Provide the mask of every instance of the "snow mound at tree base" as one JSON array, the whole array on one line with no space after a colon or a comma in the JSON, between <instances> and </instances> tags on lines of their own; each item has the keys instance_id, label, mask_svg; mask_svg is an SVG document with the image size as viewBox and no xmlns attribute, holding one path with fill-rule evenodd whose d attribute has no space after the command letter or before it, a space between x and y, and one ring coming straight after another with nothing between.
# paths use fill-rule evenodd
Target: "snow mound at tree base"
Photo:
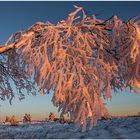
<instances>
[{"instance_id":1,"label":"snow mound at tree base","mask_svg":"<svg viewBox=\"0 0 140 140\"><path fill-rule=\"evenodd\" d=\"M46 122L27 124L21 124L17 126L1 125L0 126L0 139L41 139L45 138L50 139L56 138L60 139L64 138L65 139L69 138L74 139L79 139L81 138L86 139L90 139L90 138L94 139L98 139L98 138L102 139L104 138L109 139L113 138L117 139L129 139L131 138L136 139L140 139L140 117L127 117L121 118L123 117L119 118L114 118L111 120L100 120L97 125L92 130L84 132L80 132L80 131L75 129L74 124L62 124L54 122Z\"/></svg>"}]
</instances>

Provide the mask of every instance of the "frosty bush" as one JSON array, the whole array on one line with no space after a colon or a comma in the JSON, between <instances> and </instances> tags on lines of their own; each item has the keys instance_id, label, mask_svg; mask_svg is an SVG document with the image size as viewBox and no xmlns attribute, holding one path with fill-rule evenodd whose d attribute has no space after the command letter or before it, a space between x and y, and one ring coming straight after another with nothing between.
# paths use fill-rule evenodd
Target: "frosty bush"
<instances>
[{"instance_id":1,"label":"frosty bush","mask_svg":"<svg viewBox=\"0 0 140 140\"><path fill-rule=\"evenodd\" d=\"M49 117L50 122L51 121L55 121L56 117L54 113L50 112Z\"/></svg>"},{"instance_id":2,"label":"frosty bush","mask_svg":"<svg viewBox=\"0 0 140 140\"><path fill-rule=\"evenodd\" d=\"M67 116L62 115L61 117L60 115L59 122L63 124L65 123L68 123L69 120L65 117Z\"/></svg>"},{"instance_id":3,"label":"frosty bush","mask_svg":"<svg viewBox=\"0 0 140 140\"><path fill-rule=\"evenodd\" d=\"M11 117L11 118L7 116L6 117L5 122L3 123L8 123L13 126L20 124L19 123L19 122L14 115Z\"/></svg>"},{"instance_id":4,"label":"frosty bush","mask_svg":"<svg viewBox=\"0 0 140 140\"><path fill-rule=\"evenodd\" d=\"M106 20L97 19L95 15L90 16L86 15L82 7L73 6L77 9L68 15L67 20L62 20L55 25L49 22L45 23L41 22L37 22L26 30L13 34L8 40L0 49L1 56L0 71L1 75L0 84L0 97L3 101L7 97L10 101L15 96L10 85L9 77L13 80L18 90L18 94L22 99L24 96L22 89L26 89L33 94L33 85L30 81L30 77L40 88L40 93L43 95L53 90L54 92L52 101L55 106L59 107L59 111L61 111L61 115L65 114L69 114L71 119L76 123L78 127L82 124L83 128L86 128L86 118L90 119L91 129L100 117L108 118L109 116L108 112L102 100L111 99L111 90L118 91L129 87L131 91L137 93L140 87L140 30L138 17L132 18L125 22L120 19L116 16L114 16Z\"/></svg>"},{"instance_id":5,"label":"frosty bush","mask_svg":"<svg viewBox=\"0 0 140 140\"><path fill-rule=\"evenodd\" d=\"M25 122L31 122L31 118L32 118L30 114L25 114L23 118L23 122L27 123Z\"/></svg>"}]
</instances>

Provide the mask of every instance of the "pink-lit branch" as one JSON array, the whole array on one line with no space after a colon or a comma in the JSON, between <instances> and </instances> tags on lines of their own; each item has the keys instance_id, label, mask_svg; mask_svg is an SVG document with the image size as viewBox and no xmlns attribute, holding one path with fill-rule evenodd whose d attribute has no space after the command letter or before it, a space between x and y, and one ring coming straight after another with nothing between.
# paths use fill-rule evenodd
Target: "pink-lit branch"
<instances>
[{"instance_id":1,"label":"pink-lit branch","mask_svg":"<svg viewBox=\"0 0 140 140\"><path fill-rule=\"evenodd\" d=\"M54 91L53 98L52 100L54 105L58 107L62 111L61 115L66 114L70 114L70 118L76 122L77 126L83 125L83 131L86 127L86 118L90 119L91 128L101 117L110 118L109 114L103 102L103 99L111 99L111 88L115 91L129 87L136 93L140 87L140 30L138 17L132 19L126 22L124 22L116 16L114 16L106 20L98 20L94 14L92 17L86 15L82 7L75 6L76 10L70 14L66 20L62 20L55 25L51 23L46 23L38 22L25 31L14 34L0 49L1 54L6 52L8 63L7 63L11 68L13 64L17 69L22 70L29 76L33 76L33 81L40 87L40 91L42 95L52 90ZM80 17L76 15L80 12L82 12L82 16ZM16 55L17 59L10 59L15 57Z\"/></svg>"}]
</instances>

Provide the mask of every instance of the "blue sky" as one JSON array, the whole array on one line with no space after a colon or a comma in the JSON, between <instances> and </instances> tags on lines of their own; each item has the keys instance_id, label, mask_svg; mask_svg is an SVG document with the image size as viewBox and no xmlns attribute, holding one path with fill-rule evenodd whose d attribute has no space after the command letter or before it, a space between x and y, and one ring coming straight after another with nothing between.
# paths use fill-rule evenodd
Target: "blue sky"
<instances>
[{"instance_id":1,"label":"blue sky","mask_svg":"<svg viewBox=\"0 0 140 140\"><path fill-rule=\"evenodd\" d=\"M47 2L0 2L0 44L4 44L4 43L12 33L23 30L27 28L36 22L40 21L43 22L49 21L53 23L57 23L60 19L65 19L69 13L73 11L74 9L73 5L82 6L90 14L99 14L98 18L105 19L111 17L112 15L116 15L122 19L126 20L139 14L140 14L140 2L103 2L100 1L96 2L91 1L85 2L58 2L51 2L45 1ZM0 107L0 120L5 118L6 115L14 115L20 119L26 113L31 113L34 119L44 119L51 111L57 113L57 109L52 105L51 100L52 95L48 95L42 96L39 95L35 96L30 95L25 97L27 99L20 101L16 98L15 98L11 107L8 101L0 102L1 106ZM117 95L113 95L112 101L106 101L110 113L116 115L125 114L123 115L130 114L134 114L140 111L140 94L130 93L128 90L124 92L118 92Z\"/></svg>"}]
</instances>

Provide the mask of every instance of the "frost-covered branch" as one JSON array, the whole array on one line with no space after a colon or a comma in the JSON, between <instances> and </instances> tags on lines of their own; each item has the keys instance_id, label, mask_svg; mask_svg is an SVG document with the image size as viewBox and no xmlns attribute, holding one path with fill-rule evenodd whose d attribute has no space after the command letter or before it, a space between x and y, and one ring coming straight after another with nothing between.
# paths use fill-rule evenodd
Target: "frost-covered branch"
<instances>
[{"instance_id":1,"label":"frost-covered branch","mask_svg":"<svg viewBox=\"0 0 140 140\"><path fill-rule=\"evenodd\" d=\"M108 118L109 116L108 112L103 102L103 99L111 99L111 88L115 91L122 90L130 86L133 91L137 92L140 87L140 30L138 17L130 19L128 22L124 22L116 16L111 17L110 19L104 20L97 19L95 15L91 17L86 15L82 7L75 6L76 10L70 14L66 20L62 20L55 25L49 22L46 23L38 22L25 31L14 34L9 39L0 49L0 53L7 51L7 65L11 67L15 66L21 73L22 69L28 76L32 77L33 81L40 87L40 91L42 95L48 93L52 90L54 91L53 99L52 100L54 105L58 107L62 111L61 115L66 114L70 114L70 118L76 122L77 126L83 125L84 130L86 127L86 118L90 119L91 128L102 116ZM80 11L83 16L76 16Z\"/></svg>"}]
</instances>

